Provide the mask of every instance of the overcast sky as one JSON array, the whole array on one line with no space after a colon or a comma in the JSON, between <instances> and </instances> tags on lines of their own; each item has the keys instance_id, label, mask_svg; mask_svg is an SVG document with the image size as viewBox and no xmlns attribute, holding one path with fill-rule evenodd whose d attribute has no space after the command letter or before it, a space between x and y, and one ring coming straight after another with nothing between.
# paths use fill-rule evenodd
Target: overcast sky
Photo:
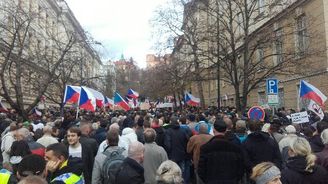
<instances>
[{"instance_id":1,"label":"overcast sky","mask_svg":"<svg viewBox=\"0 0 328 184\"><path fill-rule=\"evenodd\" d=\"M122 53L126 59L133 57L137 62L139 66L144 67L146 66L145 60L148 53L154 53L151 49L152 45L151 38L151 28L149 22L150 18L153 16L153 12L158 5L162 4L167 0L89 0L65 0L84 29L90 33L95 40L101 42L105 47L97 46L96 49L103 53L108 57L113 60L119 59Z\"/></svg>"}]
</instances>

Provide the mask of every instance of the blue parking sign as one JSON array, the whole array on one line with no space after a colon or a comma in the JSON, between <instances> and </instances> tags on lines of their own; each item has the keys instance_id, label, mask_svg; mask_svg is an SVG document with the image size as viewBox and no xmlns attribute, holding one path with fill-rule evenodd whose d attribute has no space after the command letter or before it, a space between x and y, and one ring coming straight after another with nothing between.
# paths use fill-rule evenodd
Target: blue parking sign
<instances>
[{"instance_id":1,"label":"blue parking sign","mask_svg":"<svg viewBox=\"0 0 328 184\"><path fill-rule=\"evenodd\" d=\"M266 84L267 94L276 94L277 96L278 92L278 79L267 79Z\"/></svg>"}]
</instances>

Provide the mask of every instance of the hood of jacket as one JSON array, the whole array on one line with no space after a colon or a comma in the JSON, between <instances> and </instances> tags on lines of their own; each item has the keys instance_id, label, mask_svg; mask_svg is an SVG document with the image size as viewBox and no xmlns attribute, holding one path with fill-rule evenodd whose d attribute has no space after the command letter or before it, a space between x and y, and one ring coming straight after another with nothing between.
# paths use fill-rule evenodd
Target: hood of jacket
<instances>
[{"instance_id":1,"label":"hood of jacket","mask_svg":"<svg viewBox=\"0 0 328 184\"><path fill-rule=\"evenodd\" d=\"M135 133L135 131L131 128L124 128L122 132L122 136L125 135L132 134L130 133Z\"/></svg>"},{"instance_id":2,"label":"hood of jacket","mask_svg":"<svg viewBox=\"0 0 328 184\"><path fill-rule=\"evenodd\" d=\"M286 166L290 169L303 174L310 174L310 172L306 171L305 171L307 164L306 157L302 156L296 156L294 157L290 157L287 162Z\"/></svg>"}]
</instances>

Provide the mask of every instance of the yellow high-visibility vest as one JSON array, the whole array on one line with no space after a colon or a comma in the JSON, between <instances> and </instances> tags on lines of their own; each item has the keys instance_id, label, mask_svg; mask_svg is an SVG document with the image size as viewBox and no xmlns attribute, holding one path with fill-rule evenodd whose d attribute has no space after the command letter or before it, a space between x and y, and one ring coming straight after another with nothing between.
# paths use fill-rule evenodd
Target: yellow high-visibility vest
<instances>
[{"instance_id":1,"label":"yellow high-visibility vest","mask_svg":"<svg viewBox=\"0 0 328 184\"><path fill-rule=\"evenodd\" d=\"M53 179L51 182L57 181L61 181L65 183L66 184L84 184L84 182L83 177L81 177L73 173L66 173L64 174L63 174Z\"/></svg>"},{"instance_id":2,"label":"yellow high-visibility vest","mask_svg":"<svg viewBox=\"0 0 328 184\"><path fill-rule=\"evenodd\" d=\"M12 173L9 171L5 169L1 169L0 172L0 184L8 184L8 182Z\"/></svg>"}]
</instances>

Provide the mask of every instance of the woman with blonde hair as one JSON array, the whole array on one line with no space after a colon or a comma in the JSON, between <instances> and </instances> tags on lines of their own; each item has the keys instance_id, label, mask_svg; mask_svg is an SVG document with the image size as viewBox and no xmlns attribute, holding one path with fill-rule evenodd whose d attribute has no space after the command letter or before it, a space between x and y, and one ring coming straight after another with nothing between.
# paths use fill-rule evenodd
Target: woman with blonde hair
<instances>
[{"instance_id":1,"label":"woman with blonde hair","mask_svg":"<svg viewBox=\"0 0 328 184\"><path fill-rule=\"evenodd\" d=\"M289 158L286 165L286 168L282 171L281 180L283 184L287 183L290 184L328 184L328 173L324 168L320 166L315 164L316 156L312 153L311 148L309 143L306 139L301 137L297 137L297 138L292 140L289 145L288 152Z\"/></svg>"},{"instance_id":2,"label":"woman with blonde hair","mask_svg":"<svg viewBox=\"0 0 328 184\"><path fill-rule=\"evenodd\" d=\"M156 175L156 180L158 184L183 184L184 182L182 177L182 173L180 167L174 162L170 160L167 160L162 163L157 170Z\"/></svg>"},{"instance_id":3,"label":"woman with blonde hair","mask_svg":"<svg viewBox=\"0 0 328 184\"><path fill-rule=\"evenodd\" d=\"M280 178L281 174L280 170L274 164L270 162L263 162L261 163L256 165L252 170L252 174L250 178L258 184L281 184Z\"/></svg>"}]
</instances>

